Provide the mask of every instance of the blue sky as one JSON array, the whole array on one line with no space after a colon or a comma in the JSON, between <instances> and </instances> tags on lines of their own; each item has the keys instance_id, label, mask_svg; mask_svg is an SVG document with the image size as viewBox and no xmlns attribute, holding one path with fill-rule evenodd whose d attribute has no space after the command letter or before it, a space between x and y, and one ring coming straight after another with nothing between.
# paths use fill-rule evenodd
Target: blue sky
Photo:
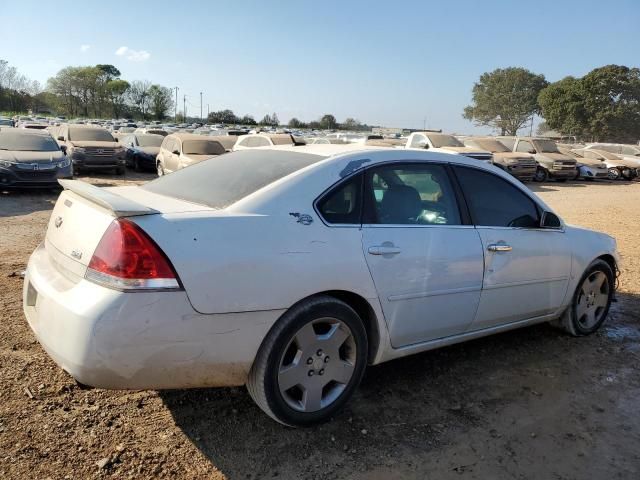
<instances>
[{"instance_id":1,"label":"blue sky","mask_svg":"<svg viewBox=\"0 0 640 480\"><path fill-rule=\"evenodd\" d=\"M274 111L285 121L294 116L307 121L332 112L340 121L349 115L369 124L409 127L427 126L460 133L482 131L461 117L462 108L469 103L472 85L483 72L506 66L523 66L554 81L568 75L581 76L596 67L614 63L640 67L640 0L580 1L407 1L403 2L325 1L188 1L92 1L88 2L7 0L0 10L3 40L0 47L0 55L26 75L43 83L63 66L110 63L119 68L126 80L145 79L171 87L179 86L179 95L187 94L187 111L199 114L199 91L212 110L231 108L237 114L250 113L257 118Z\"/></svg>"}]
</instances>

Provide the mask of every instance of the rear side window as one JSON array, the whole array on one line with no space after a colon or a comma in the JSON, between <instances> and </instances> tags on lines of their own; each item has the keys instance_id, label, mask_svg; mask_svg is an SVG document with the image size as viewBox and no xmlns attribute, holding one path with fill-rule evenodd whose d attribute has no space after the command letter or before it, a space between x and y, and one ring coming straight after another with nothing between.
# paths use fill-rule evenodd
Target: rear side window
<instances>
[{"instance_id":1,"label":"rear side window","mask_svg":"<svg viewBox=\"0 0 640 480\"><path fill-rule=\"evenodd\" d=\"M335 224L361 224L361 215L362 197L361 193L362 187L362 175L357 175L352 178L344 182L330 192L322 199L318 203L318 209L321 215L328 223Z\"/></svg>"},{"instance_id":2,"label":"rear side window","mask_svg":"<svg viewBox=\"0 0 640 480\"><path fill-rule=\"evenodd\" d=\"M454 169L469 205L473 222L479 226L515 227L522 228L537 228L540 224L538 211L534 202L520 190L503 179L491 173L472 168L455 166Z\"/></svg>"}]
</instances>

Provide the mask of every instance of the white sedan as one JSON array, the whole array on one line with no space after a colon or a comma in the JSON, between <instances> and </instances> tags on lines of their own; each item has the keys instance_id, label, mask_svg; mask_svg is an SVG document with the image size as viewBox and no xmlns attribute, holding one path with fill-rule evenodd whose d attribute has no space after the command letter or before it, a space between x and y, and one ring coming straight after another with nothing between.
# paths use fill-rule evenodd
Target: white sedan
<instances>
[{"instance_id":1,"label":"white sedan","mask_svg":"<svg viewBox=\"0 0 640 480\"><path fill-rule=\"evenodd\" d=\"M461 156L418 151L333 145L243 150L206 161L140 186L101 188L77 181L61 181L65 189L55 205L44 241L30 257L24 284L24 312L37 338L55 361L81 383L104 388L176 388L245 385L263 411L286 425L304 425L326 420L350 398L368 365L535 323L552 321L573 335L590 335L603 324L614 294L618 257L615 240L607 235L567 225L521 183L495 167Z\"/></svg>"}]
</instances>

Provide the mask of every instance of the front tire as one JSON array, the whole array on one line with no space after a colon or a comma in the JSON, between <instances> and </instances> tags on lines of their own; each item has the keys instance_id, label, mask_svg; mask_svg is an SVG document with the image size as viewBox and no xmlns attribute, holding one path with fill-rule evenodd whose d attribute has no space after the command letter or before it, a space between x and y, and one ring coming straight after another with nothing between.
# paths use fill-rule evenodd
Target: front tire
<instances>
[{"instance_id":1,"label":"front tire","mask_svg":"<svg viewBox=\"0 0 640 480\"><path fill-rule=\"evenodd\" d=\"M611 180L618 180L620 179L622 175L621 171L617 168L616 167L612 167L608 169L608 178Z\"/></svg>"},{"instance_id":2,"label":"front tire","mask_svg":"<svg viewBox=\"0 0 640 480\"><path fill-rule=\"evenodd\" d=\"M537 182L543 182L548 180L549 176L547 170L541 167L538 167L534 176L533 180Z\"/></svg>"},{"instance_id":3,"label":"front tire","mask_svg":"<svg viewBox=\"0 0 640 480\"><path fill-rule=\"evenodd\" d=\"M164 169L161 162L158 162L157 165L157 173L159 177L161 177L165 175Z\"/></svg>"},{"instance_id":4,"label":"front tire","mask_svg":"<svg viewBox=\"0 0 640 480\"><path fill-rule=\"evenodd\" d=\"M294 306L281 317L264 340L249 374L247 385L250 395L261 409L278 422L291 426L306 426L326 421L348 401L360 382L366 366L368 355L368 342L364 326L358 314L346 303L329 296L317 296Z\"/></svg>"},{"instance_id":5,"label":"front tire","mask_svg":"<svg viewBox=\"0 0 640 480\"><path fill-rule=\"evenodd\" d=\"M587 269L581 279L573 296L571 305L563 315L553 324L573 336L584 336L589 335L597 331L605 321L613 298L615 280L615 276L609 264L601 260L595 260Z\"/></svg>"}]
</instances>

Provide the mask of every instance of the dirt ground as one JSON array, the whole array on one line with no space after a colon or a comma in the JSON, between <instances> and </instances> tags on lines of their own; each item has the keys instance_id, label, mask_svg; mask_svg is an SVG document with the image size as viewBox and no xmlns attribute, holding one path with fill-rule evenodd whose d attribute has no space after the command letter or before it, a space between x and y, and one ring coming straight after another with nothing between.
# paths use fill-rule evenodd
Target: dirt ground
<instances>
[{"instance_id":1,"label":"dirt ground","mask_svg":"<svg viewBox=\"0 0 640 480\"><path fill-rule=\"evenodd\" d=\"M640 479L640 185L636 183L550 183L532 188L569 222L604 231L616 237L624 260L619 296L605 328L589 338L570 338L544 324L402 359L368 369L362 385L346 409L327 424L307 429L290 429L273 422L255 406L244 388L179 391L126 391L83 390L48 358L30 331L21 311L21 274L29 255L42 239L56 192L3 193L0 201L0 478L69 479L105 477L116 478L334 478L379 479L397 478L542 479ZM105 176L88 180L100 184L140 182L152 175L128 175L125 179Z\"/></svg>"}]
</instances>

